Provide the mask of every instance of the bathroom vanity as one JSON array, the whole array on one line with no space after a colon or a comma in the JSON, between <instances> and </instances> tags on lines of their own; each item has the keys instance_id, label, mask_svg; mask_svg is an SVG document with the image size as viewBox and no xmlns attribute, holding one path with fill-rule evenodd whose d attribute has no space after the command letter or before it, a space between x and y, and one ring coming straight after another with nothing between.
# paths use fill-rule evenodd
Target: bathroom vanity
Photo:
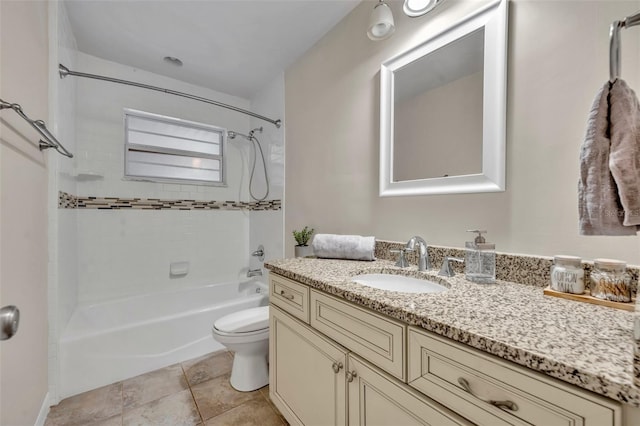
<instances>
[{"instance_id":1,"label":"bathroom vanity","mask_svg":"<svg viewBox=\"0 0 640 426\"><path fill-rule=\"evenodd\" d=\"M413 268L399 270L389 261L364 262L320 259L285 259L266 263L270 273L270 397L290 424L319 425L371 424L394 425L417 424L543 425L628 426L640 424L640 388L633 386L633 313L544 297L540 287L501 281L494 285L481 285L468 282L460 276L444 279L437 277L434 271L419 272ZM409 275L442 283L448 290L435 294L407 294L371 288L351 281L354 276L372 272Z\"/></svg>"}]
</instances>

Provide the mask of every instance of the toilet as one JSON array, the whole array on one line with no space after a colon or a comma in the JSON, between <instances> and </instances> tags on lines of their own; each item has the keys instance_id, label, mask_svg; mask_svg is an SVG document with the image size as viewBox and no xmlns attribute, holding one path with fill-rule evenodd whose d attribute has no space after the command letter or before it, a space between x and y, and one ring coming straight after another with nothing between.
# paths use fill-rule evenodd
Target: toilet
<instances>
[{"instance_id":1,"label":"toilet","mask_svg":"<svg viewBox=\"0 0 640 426\"><path fill-rule=\"evenodd\" d=\"M244 310L227 315L215 321L212 330L213 338L235 353L230 381L231 386L238 391L252 391L268 385L268 369L269 309L268 305Z\"/></svg>"}]
</instances>

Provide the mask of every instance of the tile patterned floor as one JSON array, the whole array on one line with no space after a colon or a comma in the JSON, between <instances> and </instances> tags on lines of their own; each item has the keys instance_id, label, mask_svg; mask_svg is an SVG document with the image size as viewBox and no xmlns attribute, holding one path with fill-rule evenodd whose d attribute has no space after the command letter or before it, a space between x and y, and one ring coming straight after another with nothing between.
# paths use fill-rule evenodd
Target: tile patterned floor
<instances>
[{"instance_id":1,"label":"tile patterned floor","mask_svg":"<svg viewBox=\"0 0 640 426\"><path fill-rule=\"evenodd\" d=\"M151 426L217 426L221 425L236 426L282 426L288 424L269 400L269 386L252 392L237 392L229 384L233 355L227 351L208 355L148 373L65 399L51 409L44 426Z\"/></svg>"}]
</instances>

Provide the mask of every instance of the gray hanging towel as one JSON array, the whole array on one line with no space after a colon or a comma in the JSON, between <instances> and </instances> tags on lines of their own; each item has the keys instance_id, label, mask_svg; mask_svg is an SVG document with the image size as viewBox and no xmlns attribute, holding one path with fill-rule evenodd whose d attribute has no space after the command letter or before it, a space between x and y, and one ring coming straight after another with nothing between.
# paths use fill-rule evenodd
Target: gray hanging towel
<instances>
[{"instance_id":1,"label":"gray hanging towel","mask_svg":"<svg viewBox=\"0 0 640 426\"><path fill-rule=\"evenodd\" d=\"M623 225L632 226L640 225L640 105L634 92L625 81L618 78L613 84L610 90L610 137L611 145L610 150L609 167L617 186L619 199L624 212Z\"/></svg>"},{"instance_id":2,"label":"gray hanging towel","mask_svg":"<svg viewBox=\"0 0 640 426\"><path fill-rule=\"evenodd\" d=\"M609 135L609 105L610 85L608 81L599 91L595 98L588 117L586 136L581 148L580 159L579 204L579 230L581 235L636 235L636 227L623 226L624 212L618 196L617 186L609 167L609 162L611 143Z\"/></svg>"}]
</instances>

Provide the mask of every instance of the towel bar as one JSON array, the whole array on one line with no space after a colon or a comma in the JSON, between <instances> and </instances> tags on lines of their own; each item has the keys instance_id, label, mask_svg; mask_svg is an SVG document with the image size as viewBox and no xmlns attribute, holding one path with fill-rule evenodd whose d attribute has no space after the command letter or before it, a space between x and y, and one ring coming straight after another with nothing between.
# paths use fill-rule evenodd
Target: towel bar
<instances>
[{"instance_id":1,"label":"towel bar","mask_svg":"<svg viewBox=\"0 0 640 426\"><path fill-rule=\"evenodd\" d=\"M40 139L39 146L40 151L50 148L54 149L61 154L72 159L73 156L55 137L48 129L44 121L42 120L33 120L26 115L20 105L16 103L10 103L0 99L0 110L5 109L11 109L14 111L36 130L44 140Z\"/></svg>"},{"instance_id":2,"label":"towel bar","mask_svg":"<svg viewBox=\"0 0 640 426\"><path fill-rule=\"evenodd\" d=\"M628 28L633 26L640 25L640 12L627 17L620 21L615 21L611 24L609 36L610 42L610 61L609 65L610 77L609 81L612 83L620 76L620 30L624 28Z\"/></svg>"}]
</instances>

